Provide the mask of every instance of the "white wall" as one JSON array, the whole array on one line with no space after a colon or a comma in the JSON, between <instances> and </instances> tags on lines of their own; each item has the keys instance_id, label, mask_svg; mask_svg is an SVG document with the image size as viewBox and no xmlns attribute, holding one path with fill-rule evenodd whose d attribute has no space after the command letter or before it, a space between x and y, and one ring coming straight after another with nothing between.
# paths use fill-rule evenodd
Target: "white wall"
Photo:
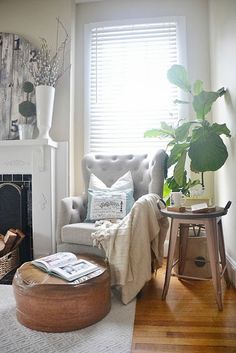
<instances>
[{"instance_id":1,"label":"white wall","mask_svg":"<svg viewBox=\"0 0 236 353\"><path fill-rule=\"evenodd\" d=\"M188 67L191 76L191 80L202 79L209 90L210 78L208 30L208 0L111 0L106 0L97 2L77 4L76 21L76 51L76 91L75 122L75 178L77 182L75 190L75 193L80 193L83 187L80 168L80 163L81 159L84 154L84 134L83 111L83 46L84 24L94 22L134 18L148 18L164 16L186 16L187 55ZM213 183L209 183L209 189Z\"/></svg>"},{"instance_id":2,"label":"white wall","mask_svg":"<svg viewBox=\"0 0 236 353\"><path fill-rule=\"evenodd\" d=\"M232 205L227 216L223 217L224 233L227 253L233 263L234 268L236 269L236 219L235 215L236 199L236 188L235 184L236 178L236 170L235 166L236 156L236 40L235 36L236 30L236 0L209 0L210 24L211 60L212 87L215 88L222 86L226 86L228 91L224 98L219 101L215 107L213 116L215 121L219 123L226 123L231 131L232 139L225 139L229 155L225 165L215 174L215 195L217 204L224 206L228 200L232 200Z\"/></svg>"},{"instance_id":3,"label":"white wall","mask_svg":"<svg viewBox=\"0 0 236 353\"><path fill-rule=\"evenodd\" d=\"M55 50L56 36L56 17L60 18L65 26L69 34L71 34L72 16L73 2L70 0L0 0L0 32L7 32L16 33L23 36L33 44L38 45L40 44L39 37L43 37L46 38L51 48ZM70 72L68 71L59 81L56 90L54 112L52 128L50 134L53 139L57 141L69 140L70 116Z\"/></svg>"}]
</instances>

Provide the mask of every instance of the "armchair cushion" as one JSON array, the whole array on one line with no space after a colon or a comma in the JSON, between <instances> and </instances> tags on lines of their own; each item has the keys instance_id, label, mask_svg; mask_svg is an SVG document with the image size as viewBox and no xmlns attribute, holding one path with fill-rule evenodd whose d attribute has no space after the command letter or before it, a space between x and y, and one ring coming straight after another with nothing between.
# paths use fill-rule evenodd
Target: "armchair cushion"
<instances>
[{"instance_id":1,"label":"armchair cushion","mask_svg":"<svg viewBox=\"0 0 236 353\"><path fill-rule=\"evenodd\" d=\"M61 234L61 239L63 243L67 243L78 244L82 245L93 246L93 241L91 237L91 233L95 231L95 224L93 223L83 223L85 222L81 223L68 224L62 227Z\"/></svg>"}]
</instances>

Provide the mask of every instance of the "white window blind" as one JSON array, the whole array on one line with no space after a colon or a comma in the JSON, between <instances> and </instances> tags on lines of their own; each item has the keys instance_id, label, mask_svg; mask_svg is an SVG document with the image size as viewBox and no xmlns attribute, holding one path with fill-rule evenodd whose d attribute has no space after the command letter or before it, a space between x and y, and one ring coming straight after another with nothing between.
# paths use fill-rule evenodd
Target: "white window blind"
<instances>
[{"instance_id":1,"label":"white window blind","mask_svg":"<svg viewBox=\"0 0 236 353\"><path fill-rule=\"evenodd\" d=\"M166 147L166 142L155 138L144 138L144 132L149 129L159 127L161 121L172 123L178 120L177 106L172 103L177 97L177 89L168 82L166 74L171 65L179 62L178 21L166 21L162 20L145 23L110 25L92 24L87 27L87 38L88 42L86 62L89 69L85 71L88 84L85 102L86 146L86 151L90 152L113 153L150 152L159 148Z\"/></svg>"}]
</instances>

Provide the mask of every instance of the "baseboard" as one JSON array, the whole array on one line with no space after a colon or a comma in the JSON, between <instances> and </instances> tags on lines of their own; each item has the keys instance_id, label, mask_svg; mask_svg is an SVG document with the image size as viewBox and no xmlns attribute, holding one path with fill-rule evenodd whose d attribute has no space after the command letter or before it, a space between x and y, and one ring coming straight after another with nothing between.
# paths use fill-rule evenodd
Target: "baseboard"
<instances>
[{"instance_id":1,"label":"baseboard","mask_svg":"<svg viewBox=\"0 0 236 353\"><path fill-rule=\"evenodd\" d=\"M227 253L226 255L227 267L231 283L232 284L235 289L236 287L236 264L235 260L233 260Z\"/></svg>"}]
</instances>

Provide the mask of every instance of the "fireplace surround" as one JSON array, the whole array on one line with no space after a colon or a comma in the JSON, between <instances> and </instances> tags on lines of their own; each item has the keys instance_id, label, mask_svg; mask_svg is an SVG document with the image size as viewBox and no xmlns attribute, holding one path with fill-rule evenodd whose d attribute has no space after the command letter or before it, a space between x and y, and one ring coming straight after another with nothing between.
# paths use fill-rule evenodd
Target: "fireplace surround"
<instances>
[{"instance_id":1,"label":"fireplace surround","mask_svg":"<svg viewBox=\"0 0 236 353\"><path fill-rule=\"evenodd\" d=\"M29 202L32 202L32 207L27 208L28 215L32 213L31 221L31 225L33 252L33 258L35 258L53 253L56 249L55 244L55 234L57 207L61 198L68 196L68 191L67 142L56 143L50 139L37 139L33 140L6 140L0 141L0 184L9 182L20 183L14 179L22 178L22 185L27 182ZM29 181L23 180L23 178L32 180Z\"/></svg>"}]
</instances>

